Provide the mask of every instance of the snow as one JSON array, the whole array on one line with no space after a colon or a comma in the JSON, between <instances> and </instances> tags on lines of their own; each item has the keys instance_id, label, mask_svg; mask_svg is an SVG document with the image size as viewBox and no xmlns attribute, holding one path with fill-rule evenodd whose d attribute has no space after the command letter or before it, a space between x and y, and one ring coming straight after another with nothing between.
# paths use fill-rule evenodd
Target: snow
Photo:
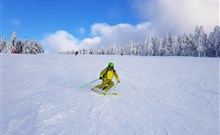
<instances>
[{"instance_id":1,"label":"snow","mask_svg":"<svg viewBox=\"0 0 220 135\"><path fill-rule=\"evenodd\" d=\"M1 54L2 56L2 107L2 120L1 131L3 135L86 135L144 135L219 135L219 58L173 57L154 57L132 56L81 55L77 56L73 55L46 54L32 55ZM101 96L89 90L94 86L101 83L101 80L80 89L79 86L98 78L101 70L105 68L110 61L115 64L115 68L121 81L113 91L120 93L118 97L112 95L108 96Z\"/></svg>"}]
</instances>

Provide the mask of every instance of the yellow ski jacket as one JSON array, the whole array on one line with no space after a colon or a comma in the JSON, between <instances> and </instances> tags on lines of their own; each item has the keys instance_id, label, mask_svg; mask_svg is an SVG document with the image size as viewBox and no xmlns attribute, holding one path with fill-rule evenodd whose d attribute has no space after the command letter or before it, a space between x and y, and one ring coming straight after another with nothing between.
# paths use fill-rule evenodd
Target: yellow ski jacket
<instances>
[{"instance_id":1,"label":"yellow ski jacket","mask_svg":"<svg viewBox=\"0 0 220 135\"><path fill-rule=\"evenodd\" d=\"M114 76L118 82L119 80L120 82L117 72L113 69L106 68L100 73L100 77L101 77L111 80L113 77Z\"/></svg>"}]
</instances>

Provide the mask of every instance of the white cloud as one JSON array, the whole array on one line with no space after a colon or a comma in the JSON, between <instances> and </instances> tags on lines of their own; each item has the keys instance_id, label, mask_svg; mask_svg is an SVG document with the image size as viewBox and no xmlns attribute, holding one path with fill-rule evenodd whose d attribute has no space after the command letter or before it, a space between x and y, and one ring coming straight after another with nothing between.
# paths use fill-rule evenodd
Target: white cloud
<instances>
[{"instance_id":1,"label":"white cloud","mask_svg":"<svg viewBox=\"0 0 220 135\"><path fill-rule=\"evenodd\" d=\"M102 47L104 46L108 46L113 43L115 43L123 45L129 42L131 41L129 40L138 41L143 40L148 36L155 32L151 29L150 25L151 24L146 22L136 25L126 24L122 24L122 23L112 26L109 25L104 23L94 24L92 27L92 35L94 36L98 36L101 38L102 42Z\"/></svg>"},{"instance_id":2,"label":"white cloud","mask_svg":"<svg viewBox=\"0 0 220 135\"><path fill-rule=\"evenodd\" d=\"M152 23L155 29L159 31L166 31L170 29L177 32L177 33L190 32L194 31L196 25L197 26L204 26L205 32L209 32L213 31L214 27L214 26L219 25L219 1L217 0L136 0L135 4L141 18L144 19L151 20Z\"/></svg>"},{"instance_id":3,"label":"white cloud","mask_svg":"<svg viewBox=\"0 0 220 135\"><path fill-rule=\"evenodd\" d=\"M48 35L44 40L43 38L43 43L50 52L59 52L73 50L77 50L79 48L78 45L78 39L77 39L70 34L65 31L61 30L59 31L54 32L56 33L48 34Z\"/></svg>"},{"instance_id":4,"label":"white cloud","mask_svg":"<svg viewBox=\"0 0 220 135\"><path fill-rule=\"evenodd\" d=\"M61 30L51 34L46 37L43 41L46 47L50 51L61 51L76 50L80 48L104 48L109 46L114 43L125 45L131 41L131 40L136 41L144 40L148 36L152 36L158 34L164 34L169 30L172 32L176 32L176 34L181 34L185 32L193 32L196 26L204 26L205 32L209 32L213 31L214 26L219 24L219 4L218 0L135 0L135 7L139 14L138 15L144 20L149 20L145 22L135 25L128 24L122 23L115 25L111 25L104 23L96 23L91 26L91 37L87 37L83 39L77 38L65 31ZM85 34L85 29L81 27L79 30L80 34Z\"/></svg>"},{"instance_id":5,"label":"white cloud","mask_svg":"<svg viewBox=\"0 0 220 135\"><path fill-rule=\"evenodd\" d=\"M98 47L101 43L101 38L99 37L95 37L91 38L87 38L83 39L81 43L80 42L80 47L83 48L94 48Z\"/></svg>"},{"instance_id":6,"label":"white cloud","mask_svg":"<svg viewBox=\"0 0 220 135\"><path fill-rule=\"evenodd\" d=\"M67 51L72 50L76 50L80 48L104 48L109 46L114 43L120 44L121 45L125 45L131 41L131 40L136 41L144 40L147 36L151 35L155 31L152 31L149 23L145 22L137 25L125 24L119 24L112 26L108 24L104 23L97 23L91 26L91 31L92 37L88 37L83 39L79 39L75 37L69 33L65 31L61 30L51 34L48 34L43 41L44 44L48 51L53 52Z\"/></svg>"}]
</instances>

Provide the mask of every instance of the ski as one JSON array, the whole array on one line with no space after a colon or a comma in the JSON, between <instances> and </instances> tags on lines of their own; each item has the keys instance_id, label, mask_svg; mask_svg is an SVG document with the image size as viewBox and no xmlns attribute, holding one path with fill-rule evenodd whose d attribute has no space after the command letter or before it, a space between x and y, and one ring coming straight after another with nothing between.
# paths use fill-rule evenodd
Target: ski
<instances>
[{"instance_id":1,"label":"ski","mask_svg":"<svg viewBox=\"0 0 220 135\"><path fill-rule=\"evenodd\" d=\"M91 89L92 91L96 93L104 96L108 96L108 94L106 92L98 90Z\"/></svg>"},{"instance_id":2,"label":"ski","mask_svg":"<svg viewBox=\"0 0 220 135\"><path fill-rule=\"evenodd\" d=\"M102 91L106 92L108 95L113 95L118 96L118 93L114 92L111 92L105 91L105 88L107 88L107 86L103 88L102 87Z\"/></svg>"},{"instance_id":3,"label":"ski","mask_svg":"<svg viewBox=\"0 0 220 135\"><path fill-rule=\"evenodd\" d=\"M107 92L102 90L98 90L90 89L95 92L96 92L96 93L104 96L113 95L118 96L118 93L114 92Z\"/></svg>"},{"instance_id":4,"label":"ski","mask_svg":"<svg viewBox=\"0 0 220 135\"><path fill-rule=\"evenodd\" d=\"M118 96L118 93L114 92L107 92L109 95L113 95Z\"/></svg>"}]
</instances>

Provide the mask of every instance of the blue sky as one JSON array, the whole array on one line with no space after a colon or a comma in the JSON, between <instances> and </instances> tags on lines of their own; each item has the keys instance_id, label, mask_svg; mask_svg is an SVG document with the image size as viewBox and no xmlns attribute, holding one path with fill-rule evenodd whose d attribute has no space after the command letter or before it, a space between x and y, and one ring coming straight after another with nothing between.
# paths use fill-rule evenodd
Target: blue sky
<instances>
[{"instance_id":1,"label":"blue sky","mask_svg":"<svg viewBox=\"0 0 220 135\"><path fill-rule=\"evenodd\" d=\"M82 38L88 36L89 32L90 26L95 23L107 23L113 25L120 23L125 23L136 24L140 22L140 19L136 16L135 12L132 8L131 2L128 0L73 0L21 0L17 1L13 0L3 0L3 34L10 37L10 36L13 31L16 31L21 37L40 38L46 33L54 32L61 29L65 30L78 37L78 38ZM78 31L81 27L81 33ZM82 31L84 28L84 34Z\"/></svg>"},{"instance_id":2,"label":"blue sky","mask_svg":"<svg viewBox=\"0 0 220 135\"><path fill-rule=\"evenodd\" d=\"M219 25L219 0L138 0L1 0L2 8L2 35L9 39L13 31L17 31L17 38L23 38L36 39L44 44L45 48L49 51L63 51L82 48L80 47L93 48L97 48L107 47L114 43L122 45L125 45L132 40L137 41L143 40L147 37L155 35L164 35L168 30L175 34L185 33L194 31L195 26L204 26L205 32L209 32L212 31L215 25Z\"/></svg>"}]
</instances>

